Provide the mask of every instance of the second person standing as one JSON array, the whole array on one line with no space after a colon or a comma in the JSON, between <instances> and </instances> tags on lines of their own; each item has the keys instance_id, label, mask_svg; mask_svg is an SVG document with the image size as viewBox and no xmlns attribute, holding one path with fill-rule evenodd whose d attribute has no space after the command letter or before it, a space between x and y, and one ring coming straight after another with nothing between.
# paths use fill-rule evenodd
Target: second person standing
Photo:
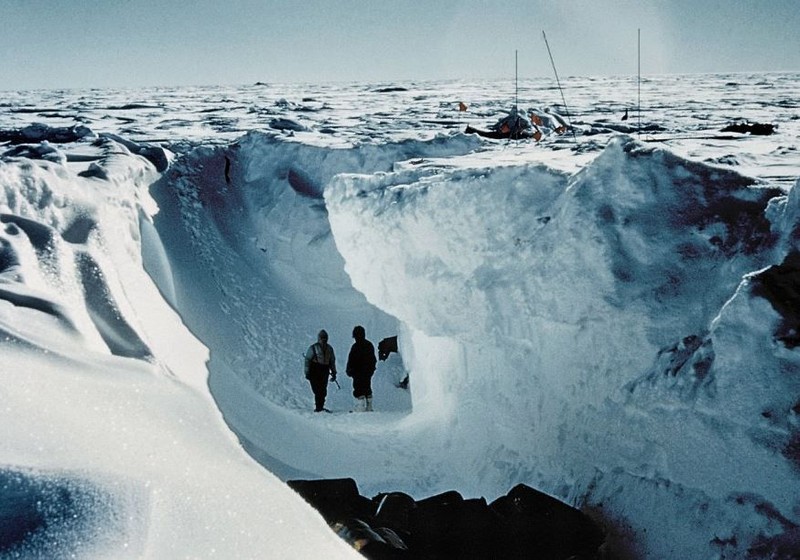
<instances>
[{"instance_id":1,"label":"second person standing","mask_svg":"<svg viewBox=\"0 0 800 560\"><path fill-rule=\"evenodd\" d=\"M359 325L354 327L352 334L355 341L350 350L346 367L346 374L353 379L353 394L356 399L356 411L373 411L371 380L375 370L377 361L373 344L367 339L364 327Z\"/></svg>"}]
</instances>

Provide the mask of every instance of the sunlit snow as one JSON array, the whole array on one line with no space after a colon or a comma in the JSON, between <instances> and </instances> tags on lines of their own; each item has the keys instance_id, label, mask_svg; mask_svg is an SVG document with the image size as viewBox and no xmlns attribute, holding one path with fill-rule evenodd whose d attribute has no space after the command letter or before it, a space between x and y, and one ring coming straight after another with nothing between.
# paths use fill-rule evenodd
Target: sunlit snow
<instances>
[{"instance_id":1,"label":"sunlit snow","mask_svg":"<svg viewBox=\"0 0 800 560\"><path fill-rule=\"evenodd\" d=\"M365 496L396 489L420 498L450 489L491 499L524 482L586 511L606 529L608 553L617 558L747 558L800 548L800 354L796 339L798 299L771 297L763 274L784 262L789 276L798 251L799 100L798 74L657 76L643 82L641 114L631 78L569 79L566 84L573 135L548 134L541 142L489 140L462 133L468 123L483 129L509 109L513 83L442 83L313 85L0 92L0 140L26 129L31 142L0 145L0 331L2 335L0 486L12 508L67 495L77 519L54 521L4 554L117 558L266 558L359 558L283 481L295 478L353 477ZM344 365L357 323L374 343L397 334L400 352L379 365L373 384L375 413L349 413L354 404ZM328 414L315 414L301 356L321 328L328 330L339 361L339 385L329 385ZM551 82L522 82L520 108L556 107L561 98ZM745 120L778 125L771 136L719 132L728 123Z\"/></svg>"}]
</instances>

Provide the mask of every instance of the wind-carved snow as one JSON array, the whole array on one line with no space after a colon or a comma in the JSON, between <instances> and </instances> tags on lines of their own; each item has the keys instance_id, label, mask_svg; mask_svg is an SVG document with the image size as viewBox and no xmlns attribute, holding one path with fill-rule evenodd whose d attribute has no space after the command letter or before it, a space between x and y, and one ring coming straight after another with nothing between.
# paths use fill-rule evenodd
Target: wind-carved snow
<instances>
[{"instance_id":1,"label":"wind-carved snow","mask_svg":"<svg viewBox=\"0 0 800 560\"><path fill-rule=\"evenodd\" d=\"M789 526L797 496L786 488L797 483L797 458L785 453L796 435L795 410L800 383L800 357L775 342L773 334L779 317L766 300L751 294L749 273L781 261L787 242L765 216L769 204L784 194L730 171L686 161L664 150L646 148L630 139L618 138L591 164L572 177L534 166L447 170L411 170L383 176L338 175L326 193L332 229L353 283L371 302L404 322L404 357L412 379L415 413L448 427L447 447L464 450L442 467L461 483L496 492L521 478L574 502L582 503L630 526L638 553L669 550L676 557L696 556L702 547L725 549L731 528L743 517L752 525L751 535L780 533ZM683 538L644 531L666 515L678 526ZM479 448L468 443L475 438L485 443ZM424 352L413 347L424 339Z\"/></svg>"},{"instance_id":2,"label":"wind-carved snow","mask_svg":"<svg viewBox=\"0 0 800 560\"><path fill-rule=\"evenodd\" d=\"M3 355L3 406L0 412L4 433L0 470L3 498L0 516L6 521L1 552L16 557L69 557L159 558L182 556L250 557L267 550L279 557L308 556L322 551L336 558L352 558L354 554L297 495L245 455L225 426L207 389L207 349L188 331L145 272L142 261L158 266L160 284L167 287L173 273L150 223L141 227L149 233L140 237L140 222L156 209L146 190L157 177L154 167L119 144L107 141L87 166L97 171L82 175L88 162L76 164L13 158L0 160L0 338Z\"/></svg>"},{"instance_id":3,"label":"wind-carved snow","mask_svg":"<svg viewBox=\"0 0 800 560\"><path fill-rule=\"evenodd\" d=\"M744 137L718 145L701 139L673 141L691 160L625 137L608 138L615 125L587 116L607 110L590 87L581 92L579 128L596 139L570 148L568 139L547 139L540 144L488 144L461 133L437 134L441 119L456 119L444 101L432 109L422 102L392 121L404 101L424 101L416 92L384 98L353 126L366 98L328 90L302 121L305 131L237 136L260 116L296 118L289 102L252 114L245 102L219 135L209 139L204 120L173 145L182 156L108 132L64 147L41 144L5 151L0 162L0 323L4 369L0 478L22 486L28 505L43 495L74 495L78 525L55 530L76 536L50 553L155 558L194 555L352 558L353 554L298 497L241 451L241 446L279 478L353 476L365 495L398 489L420 497L448 489L492 499L522 481L586 509L609 530L609 551L620 558L764 557L781 546L797 549L800 387L797 350L798 188L789 188L797 166L790 77L740 87L759 99L749 114L779 122L785 135L766 142ZM363 324L371 341L399 334L400 353L380 364L374 383L376 413L350 415L350 382L343 374L352 326ZM300 356L322 327L328 330L339 360L341 390L329 385L330 415L315 415ZM116 104L126 93L93 96L92 107L124 114L152 138L169 126L170 94L165 102ZM703 109L672 120L673 104L656 109L673 131L696 131L715 119L719 84L685 78L706 87ZM475 115L492 116L505 101L483 88ZM192 123L204 108L193 98L180 123ZM263 101L277 92L245 88L239 95ZM449 100L464 88L429 93ZM426 118L440 119L434 128L413 128ZM783 105L768 100L771 90L789 100ZM653 83L686 91L673 79ZM94 505L114 522L98 523ZM761 179L757 181L731 171L732 166ZM395 386L408 372L409 390Z\"/></svg>"}]
</instances>

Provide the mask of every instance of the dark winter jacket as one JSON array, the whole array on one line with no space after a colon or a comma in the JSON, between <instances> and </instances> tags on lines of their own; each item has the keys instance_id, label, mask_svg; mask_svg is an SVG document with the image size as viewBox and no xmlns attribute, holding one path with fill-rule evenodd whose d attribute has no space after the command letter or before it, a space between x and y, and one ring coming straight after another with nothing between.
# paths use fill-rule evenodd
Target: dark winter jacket
<instances>
[{"instance_id":1,"label":"dark winter jacket","mask_svg":"<svg viewBox=\"0 0 800 560\"><path fill-rule=\"evenodd\" d=\"M357 341L352 345L348 358L346 368L346 372L349 377L366 376L371 376L374 372L376 368L376 359L374 345L367 339L355 340Z\"/></svg>"}]
</instances>

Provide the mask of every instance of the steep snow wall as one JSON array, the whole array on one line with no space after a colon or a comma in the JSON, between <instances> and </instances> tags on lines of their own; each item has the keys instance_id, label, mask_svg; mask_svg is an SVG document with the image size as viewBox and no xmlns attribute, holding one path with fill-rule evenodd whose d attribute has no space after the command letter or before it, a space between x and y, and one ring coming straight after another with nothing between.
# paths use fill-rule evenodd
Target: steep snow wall
<instances>
[{"instance_id":1,"label":"steep snow wall","mask_svg":"<svg viewBox=\"0 0 800 560\"><path fill-rule=\"evenodd\" d=\"M177 309L200 339L214 345L211 360L212 388L216 372L233 372L270 402L293 409L309 409L309 389L302 375L302 355L321 327L329 330L343 370L353 325L364 324L375 344L383 337L397 334L397 320L369 304L360 292L353 289L332 236L322 194L331 177L343 171L378 173L391 171L398 160L466 153L475 148L475 139L464 137L423 142L411 141L380 146L367 144L346 149L321 148L253 132L227 148L201 148L184 157L152 191L160 209L153 220L173 269L165 291L174 292ZM400 365L391 360L387 374L380 377L388 383L400 381L404 374ZM389 408L408 409L408 394L403 390Z\"/></svg>"},{"instance_id":2,"label":"steep snow wall","mask_svg":"<svg viewBox=\"0 0 800 560\"><path fill-rule=\"evenodd\" d=\"M328 529L324 521L280 481L255 464L242 450L224 423L208 392L206 364L208 353L165 302L143 268L143 249L151 263L158 263L163 286L172 275L163 249L146 217L156 209L146 190L159 175L151 164L114 141L78 148L92 153L89 162L71 163L60 150L49 148L52 161L0 156L0 356L4 365L0 385L3 444L0 448L0 556L18 558L129 558L294 556L307 557L321 553L338 559L357 555Z\"/></svg>"},{"instance_id":3,"label":"steep snow wall","mask_svg":"<svg viewBox=\"0 0 800 560\"><path fill-rule=\"evenodd\" d=\"M519 479L593 509L617 527L612 537L634 556L700 557L723 553L744 555L749 546L797 525L797 504L798 467L796 453L800 355L775 340L780 313L750 289L752 273L783 260L796 220L795 199L729 171L691 162L620 136L589 166L571 177L537 166L408 170L386 175L338 175L325 193L332 230L354 286L375 305L403 321L402 354L411 373L414 413L448 427L448 448L455 448L452 478L492 493ZM653 530L669 518L670 530Z\"/></svg>"},{"instance_id":4,"label":"steep snow wall","mask_svg":"<svg viewBox=\"0 0 800 560\"><path fill-rule=\"evenodd\" d=\"M798 272L798 189L787 194L721 168L701 165L620 137L576 175L503 157L503 166L471 155L476 140L459 135L422 142L323 148L252 133L227 148L200 148L184 156L158 180L152 164L109 139L92 165L19 159L0 165L3 213L0 309L4 357L16 367L5 383L3 424L13 436L2 451L3 475L26 487L31 500L48 488L62 488L84 502L103 501L104 512L153 524L117 524L92 544L135 557L218 548L236 556L267 547L289 554L323 550L337 558L349 552L279 483L241 455L211 406L205 377L226 421L252 455L280 476L354 476L365 494L396 489L422 496L448 489L491 499L523 481L587 509L611 529L612 550L618 557L759 557L797 533L798 439L798 321L792 279ZM382 414L317 416L310 412L310 390L301 376L301 354L321 326L328 329L343 363L353 324L364 324L373 340L399 333L401 360L394 356L375 379ZM329 394L338 411L351 405L347 388ZM260 531L244 542L237 538L244 518ZM210 520L218 529L198 541L193 535ZM410 393L393 384L410 372ZM97 520L89 515L84 529L92 534Z\"/></svg>"},{"instance_id":5,"label":"steep snow wall","mask_svg":"<svg viewBox=\"0 0 800 560\"><path fill-rule=\"evenodd\" d=\"M43 557L262 557L355 556L296 496L242 453L239 443L278 476L354 476L365 495L398 488L420 497L448 489L490 498L523 481L580 505L610 526L614 558L760 558L797 556L798 374L798 188L784 197L744 178L619 139L596 159L617 124L608 119L608 99L624 98L629 80L577 80L584 121L572 123L595 140L553 137L537 145L484 144L457 134L427 142L395 142L463 127L452 99L471 97L471 118L488 120L508 105L497 84L416 84L408 91L388 93L360 84L342 87L304 85L109 91L10 92L0 120L24 133L1 136L24 145L0 146L0 425L4 426L0 460L1 518L37 523L35 538L10 553ZM790 187L797 175L796 75L669 76L652 80L651 122L673 149ZM364 323L372 340L399 332L402 356L381 364L375 384L377 414L312 415L300 355L322 325L328 329L342 361L354 323ZM167 141L184 156L152 189L158 208L147 191L172 160L163 150L109 134L97 139L84 125L54 131L29 119L59 124L75 119ZM779 126L774 136L711 138L732 113ZM275 117L277 125L308 131L248 135L228 147L189 149L196 142L222 143ZM351 406L346 378L328 397L337 413ZM689 111L675 103L689 84L696 92ZM231 436L207 391L210 387L238 441ZM409 369L410 393L393 385Z\"/></svg>"},{"instance_id":6,"label":"steep snow wall","mask_svg":"<svg viewBox=\"0 0 800 560\"><path fill-rule=\"evenodd\" d=\"M254 457L282 476L355 476L367 492L396 488L419 494L455 488L472 495L499 495L516 482L529 483L593 512L611 527L614 551L635 557L743 554L763 541L781 535L794 526L795 497L785 489L797 483L796 437L797 356L774 338L782 319L770 302L750 290L753 275L790 254L797 204L783 192L724 169L692 162L621 137L576 175L533 164L494 165L462 156L472 148L465 139L339 149L319 148L252 133L227 149L202 149L186 157L154 192L161 210L155 221L174 265L185 251L189 261L174 266L176 299L182 316L212 348L210 385L225 417ZM394 379L410 372L412 402L388 408L411 412L400 418L342 419L306 424L291 419L293 411L307 409L308 388L298 375L301 354L321 325L334 334L334 347L346 350L351 325L366 322L373 338L399 333L403 362ZM192 303L217 291L211 299L225 316Z\"/></svg>"}]
</instances>

